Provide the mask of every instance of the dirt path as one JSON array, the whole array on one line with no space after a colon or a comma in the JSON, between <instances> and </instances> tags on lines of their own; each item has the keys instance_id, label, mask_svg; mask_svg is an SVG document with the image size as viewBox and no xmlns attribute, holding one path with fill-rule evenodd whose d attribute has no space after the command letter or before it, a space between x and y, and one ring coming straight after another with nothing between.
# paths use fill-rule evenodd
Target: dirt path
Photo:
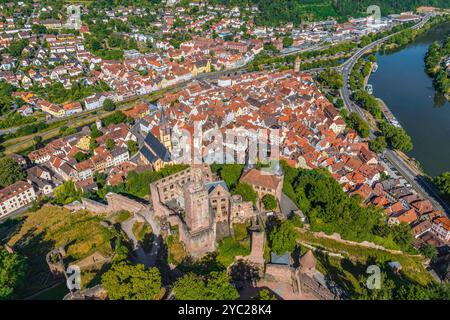
<instances>
[{"instance_id":1,"label":"dirt path","mask_svg":"<svg viewBox=\"0 0 450 320\"><path fill-rule=\"evenodd\" d=\"M160 245L160 240L159 234L160 232L159 225L152 220L150 212L147 214L143 213L139 215L144 217L147 222L151 225L153 232L154 237L154 241L150 252L146 253L140 243L137 239L133 231L133 227L135 223L139 221L136 215L134 215L130 218L121 224L122 229L133 243L133 247L136 258L136 262L143 264L148 268L152 267L156 262L156 260Z\"/></svg>"},{"instance_id":2,"label":"dirt path","mask_svg":"<svg viewBox=\"0 0 450 320\"><path fill-rule=\"evenodd\" d=\"M413 257L418 257L422 255L417 255L409 254L399 250L388 249L382 246L368 241L358 242L342 239L339 234L335 233L331 235L328 235L323 232L311 232L311 233L314 237L333 240L340 243L348 245L361 247L378 250L384 251L392 254L401 255L407 255ZM302 233L306 232L305 231L301 229L298 230Z\"/></svg>"}]
</instances>

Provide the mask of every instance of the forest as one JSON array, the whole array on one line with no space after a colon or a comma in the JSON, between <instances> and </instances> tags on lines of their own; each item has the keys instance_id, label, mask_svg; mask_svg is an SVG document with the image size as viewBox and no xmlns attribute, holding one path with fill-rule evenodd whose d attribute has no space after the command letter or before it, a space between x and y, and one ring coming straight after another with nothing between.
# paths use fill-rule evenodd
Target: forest
<instances>
[{"instance_id":1,"label":"forest","mask_svg":"<svg viewBox=\"0 0 450 320\"><path fill-rule=\"evenodd\" d=\"M289 198L295 202L308 217L312 231L322 231L328 234L339 233L343 239L355 241L371 241L387 248L398 249L407 252L414 252L412 245L412 235L408 225L389 226L386 221L381 209L371 206L363 206L359 197L350 197L343 191L341 186L331 176L327 171L321 169L317 170L309 170L295 169L282 162L283 168L285 173L283 191Z\"/></svg>"},{"instance_id":2,"label":"forest","mask_svg":"<svg viewBox=\"0 0 450 320\"><path fill-rule=\"evenodd\" d=\"M446 69L445 64L446 60L450 58L450 35L442 44L438 42L433 43L429 48L425 58L425 62L428 74L433 77L433 84L436 89L441 92L445 94L450 93L450 78Z\"/></svg>"},{"instance_id":3,"label":"forest","mask_svg":"<svg viewBox=\"0 0 450 320\"><path fill-rule=\"evenodd\" d=\"M250 5L257 5L260 11L260 15L256 19L258 23L270 25L281 25L287 22L292 22L297 25L305 21L324 20L331 17L335 18L339 21L345 21L348 16L359 17L366 15L366 9L371 5L378 5L383 16L406 11L413 11L420 6L434 6L444 8L450 8L450 2L447 0L363 0L356 1L352 0L253 0L242 1L238 0L213 0L212 2L218 4L243 6Z\"/></svg>"}]
</instances>

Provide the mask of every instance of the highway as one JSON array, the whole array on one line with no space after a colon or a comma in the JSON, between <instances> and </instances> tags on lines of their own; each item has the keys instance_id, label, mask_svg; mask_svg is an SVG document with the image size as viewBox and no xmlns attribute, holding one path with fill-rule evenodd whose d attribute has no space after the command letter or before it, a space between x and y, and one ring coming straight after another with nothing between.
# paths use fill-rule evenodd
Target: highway
<instances>
[{"instance_id":1,"label":"highway","mask_svg":"<svg viewBox=\"0 0 450 320\"><path fill-rule=\"evenodd\" d=\"M427 177L405 161L396 151L387 149L383 154L383 158L392 164L398 171L422 197L431 201L435 207L448 215L450 214L450 208L442 198L433 184L428 181ZM346 108L351 112L355 112L369 123L371 130L370 139L375 137L374 133L376 130L370 123L367 118L365 112L351 100L351 92L349 86L349 81L351 72L357 61L368 52L392 37L399 33L396 33L380 39L362 48L349 59L341 66L340 71L343 75L344 85L340 92ZM417 24L410 28L417 29L422 28L431 17L429 13Z\"/></svg>"}]
</instances>

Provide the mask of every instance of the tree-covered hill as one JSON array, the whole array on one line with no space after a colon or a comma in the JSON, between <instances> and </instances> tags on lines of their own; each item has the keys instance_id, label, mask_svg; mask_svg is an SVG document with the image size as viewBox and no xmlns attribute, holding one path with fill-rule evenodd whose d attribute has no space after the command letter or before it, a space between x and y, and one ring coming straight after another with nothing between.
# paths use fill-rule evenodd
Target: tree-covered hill
<instances>
[{"instance_id":1,"label":"tree-covered hill","mask_svg":"<svg viewBox=\"0 0 450 320\"><path fill-rule=\"evenodd\" d=\"M371 5L378 5L383 16L394 13L407 11L411 11L420 6L433 6L445 8L450 8L450 2L447 0L248 0L244 1L236 0L212 0L213 3L228 5L239 5L243 6L250 5L257 5L261 12L256 21L263 24L278 25L288 22L292 22L297 25L303 21L319 20L323 20L331 17L341 19L351 16L356 17L365 15L367 8Z\"/></svg>"}]
</instances>

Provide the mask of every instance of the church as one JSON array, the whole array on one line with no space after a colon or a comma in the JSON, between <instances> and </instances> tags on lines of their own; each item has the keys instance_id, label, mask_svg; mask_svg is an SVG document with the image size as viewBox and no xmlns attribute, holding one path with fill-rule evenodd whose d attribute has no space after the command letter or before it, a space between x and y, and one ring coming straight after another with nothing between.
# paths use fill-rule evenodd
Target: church
<instances>
[{"instance_id":1,"label":"church","mask_svg":"<svg viewBox=\"0 0 450 320\"><path fill-rule=\"evenodd\" d=\"M168 164L174 164L170 153L172 149L171 138L171 131L169 123L165 114L164 109L162 109L159 127L159 140L151 131L146 135L142 145L137 156L139 161L146 165L150 165L153 169L153 170L158 171Z\"/></svg>"}]
</instances>

